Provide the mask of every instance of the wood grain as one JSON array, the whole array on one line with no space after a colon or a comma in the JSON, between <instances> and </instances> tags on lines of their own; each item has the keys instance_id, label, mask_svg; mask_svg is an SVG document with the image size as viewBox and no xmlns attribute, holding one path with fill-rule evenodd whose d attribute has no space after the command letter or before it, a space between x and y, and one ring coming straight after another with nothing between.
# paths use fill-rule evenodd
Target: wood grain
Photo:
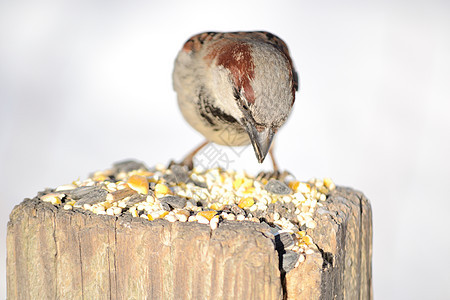
<instances>
[{"instance_id":1,"label":"wood grain","mask_svg":"<svg viewBox=\"0 0 450 300\"><path fill-rule=\"evenodd\" d=\"M372 299L372 225L370 204L363 194L348 188L338 188L313 215L318 227L307 230L320 251L306 256L306 260L287 274L280 272L279 254L274 246L273 237L265 225L252 222L223 221L215 231L207 225L192 223L170 222L163 220L148 221L128 215L117 217L93 214L81 209L67 211L37 199L26 199L12 211L8 225L7 246L7 299L245 299Z\"/></svg>"}]
</instances>

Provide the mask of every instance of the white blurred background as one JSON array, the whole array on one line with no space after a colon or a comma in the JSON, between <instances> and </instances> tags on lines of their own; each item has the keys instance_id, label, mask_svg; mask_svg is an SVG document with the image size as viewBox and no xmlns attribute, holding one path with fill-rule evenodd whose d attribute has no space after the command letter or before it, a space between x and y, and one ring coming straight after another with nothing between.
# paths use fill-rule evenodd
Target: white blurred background
<instances>
[{"instance_id":1,"label":"white blurred background","mask_svg":"<svg viewBox=\"0 0 450 300\"><path fill-rule=\"evenodd\" d=\"M450 299L450 264L446 257L450 252L450 240L448 236L450 169L450 3L446 1L241 1L27 1L0 1L0 196L1 204L0 299L6 295L5 262L6 225L10 211L26 197L33 197L37 191L87 177L90 172L109 167L113 162L134 157L150 166L181 158L203 138L186 124L178 110L171 78L174 58L186 39L200 31L269 30L287 41L301 80L301 88L290 120L278 135L276 151L281 167L288 168L301 180L329 176L339 185L351 186L364 192L372 202L374 230L373 266L374 290L376 299ZM225 148L235 169L245 168L254 175L261 168L270 169L270 160L259 166L250 146L239 156Z\"/></svg>"}]
</instances>

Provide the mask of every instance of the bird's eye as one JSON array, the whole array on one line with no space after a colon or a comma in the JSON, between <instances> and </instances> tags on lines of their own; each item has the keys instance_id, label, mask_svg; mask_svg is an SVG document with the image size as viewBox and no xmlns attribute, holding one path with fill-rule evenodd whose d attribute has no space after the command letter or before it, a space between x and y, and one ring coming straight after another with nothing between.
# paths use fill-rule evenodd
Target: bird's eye
<instances>
[{"instance_id":1,"label":"bird's eye","mask_svg":"<svg viewBox=\"0 0 450 300\"><path fill-rule=\"evenodd\" d=\"M244 104L243 107L245 110L248 110L248 106Z\"/></svg>"}]
</instances>

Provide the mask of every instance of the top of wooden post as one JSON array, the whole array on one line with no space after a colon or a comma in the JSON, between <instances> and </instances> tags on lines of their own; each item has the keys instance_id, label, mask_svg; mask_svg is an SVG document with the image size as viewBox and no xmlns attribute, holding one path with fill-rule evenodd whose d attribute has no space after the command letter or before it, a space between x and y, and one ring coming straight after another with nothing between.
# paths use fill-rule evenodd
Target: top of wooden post
<instances>
[{"instance_id":1,"label":"top of wooden post","mask_svg":"<svg viewBox=\"0 0 450 300\"><path fill-rule=\"evenodd\" d=\"M78 242L79 246L101 248L104 242L108 246L113 239L116 263L123 264L120 270L125 271L136 263L131 257L145 261L142 250L137 251L145 241L140 239L135 245L133 237L143 237L170 226L171 237L156 236L151 244L157 249L169 245L172 250L175 236L181 235L187 243L183 244L181 253L191 253L192 260L208 248L220 246L222 250L214 254L215 266L253 249L243 258L257 274L260 252L273 257L263 261L274 267L264 276L279 278L270 289L262 293L293 299L300 297L307 299L340 295L349 296L371 297L371 211L369 202L361 193L348 188L337 188L330 179L299 182L291 176L282 179L254 178L243 172L228 171L217 169L202 171L197 170L189 171L182 166L161 167L149 169L139 162L127 161L116 164L110 169L94 173L88 178L41 192L33 200L27 199L13 210L8 228L8 296L19 287L14 283L23 270L17 267L20 246L20 228L38 215L50 217L49 223L39 221L36 226L51 226L55 232L48 237L73 235L68 232L58 236L58 222L69 219L71 225L64 230L82 231L83 225L99 229L89 245ZM128 236L121 250L117 243L118 223ZM206 248L187 241L198 241L207 238L210 242ZM108 235L108 243L101 237L112 228L116 232L114 237ZM115 264L114 279L122 278ZM136 274L136 281L146 277L145 272ZM80 255L79 263L93 259ZM176 282L171 282L173 295L177 289ZM56 242L55 251L62 257L61 250ZM190 263L178 258L177 263L185 265ZM129 252L120 261L121 251ZM248 276L246 283L259 277ZM226 280L226 276L217 278L211 280ZM120 291L126 294L126 283ZM158 259L173 261L165 256ZM163 291L153 292L159 295L164 295ZM171 290L167 285L161 289ZM215 271L210 276L219 276ZM94 268L102 268L97 263ZM157 272L168 272L162 269Z\"/></svg>"}]
</instances>

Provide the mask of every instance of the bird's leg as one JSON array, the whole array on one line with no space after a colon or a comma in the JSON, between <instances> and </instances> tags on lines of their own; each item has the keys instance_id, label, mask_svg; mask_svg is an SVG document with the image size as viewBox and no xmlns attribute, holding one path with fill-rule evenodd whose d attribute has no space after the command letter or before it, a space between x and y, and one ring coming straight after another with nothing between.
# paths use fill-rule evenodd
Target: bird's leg
<instances>
[{"instance_id":1,"label":"bird's leg","mask_svg":"<svg viewBox=\"0 0 450 300\"><path fill-rule=\"evenodd\" d=\"M209 144L209 141L205 141L196 148L183 159L180 164L187 166L191 171L193 168L193 159L196 154L204 147L208 144Z\"/></svg>"},{"instance_id":2,"label":"bird's leg","mask_svg":"<svg viewBox=\"0 0 450 300\"><path fill-rule=\"evenodd\" d=\"M287 177L290 173L286 171L280 172L278 165L276 162L274 152L274 145L275 143L273 142L269 150L269 154L271 158L273 166L273 172L263 172L265 171L260 172L257 176L257 180L261 180L264 179L268 180L273 178L282 181Z\"/></svg>"},{"instance_id":3,"label":"bird's leg","mask_svg":"<svg viewBox=\"0 0 450 300\"><path fill-rule=\"evenodd\" d=\"M273 166L273 172L276 173L278 172L278 166L275 159L274 152L274 146L275 142L273 142L269 150L269 154L271 158Z\"/></svg>"}]
</instances>

